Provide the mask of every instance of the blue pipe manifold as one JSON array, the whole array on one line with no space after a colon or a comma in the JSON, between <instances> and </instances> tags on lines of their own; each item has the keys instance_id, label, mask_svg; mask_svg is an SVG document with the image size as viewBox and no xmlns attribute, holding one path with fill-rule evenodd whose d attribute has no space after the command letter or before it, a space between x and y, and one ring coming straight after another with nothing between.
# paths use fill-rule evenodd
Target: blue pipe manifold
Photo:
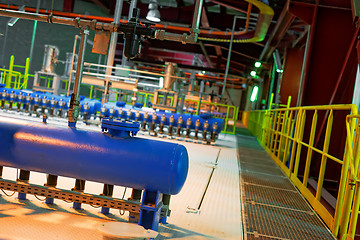
<instances>
[{"instance_id":1,"label":"blue pipe manifold","mask_svg":"<svg viewBox=\"0 0 360 240\"><path fill-rule=\"evenodd\" d=\"M109 184L160 192L166 194L177 194L181 189L186 179L188 171L188 154L186 149L183 145L133 137L115 137L105 133L78 130L69 128L53 127L47 125L24 121L14 118L0 117L0 165L33 171Z\"/></svg>"}]
</instances>

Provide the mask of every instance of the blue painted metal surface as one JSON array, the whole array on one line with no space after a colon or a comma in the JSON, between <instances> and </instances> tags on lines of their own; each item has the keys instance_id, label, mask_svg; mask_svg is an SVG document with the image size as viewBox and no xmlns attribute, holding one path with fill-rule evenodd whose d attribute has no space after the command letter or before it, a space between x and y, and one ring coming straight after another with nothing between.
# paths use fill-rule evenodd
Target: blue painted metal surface
<instances>
[{"instance_id":1,"label":"blue painted metal surface","mask_svg":"<svg viewBox=\"0 0 360 240\"><path fill-rule=\"evenodd\" d=\"M42 124L37 124L12 118L0 117L0 165L18 168L31 171L43 172L49 174L88 180L107 184L124 186L139 189L146 189L150 191L157 191L167 194L177 194L181 189L185 181L188 170L188 156L186 148L182 145L132 137L114 137L98 132L90 132L67 128L57 128Z\"/></svg>"},{"instance_id":2,"label":"blue painted metal surface","mask_svg":"<svg viewBox=\"0 0 360 240\"><path fill-rule=\"evenodd\" d=\"M158 231L158 227L160 219L160 215L161 209L163 205L162 200L163 194L159 192L150 191L146 190L143 194L142 201L140 207L141 211L140 209L139 225L143 226L146 229L152 229L156 231Z\"/></svg>"},{"instance_id":3,"label":"blue painted metal surface","mask_svg":"<svg viewBox=\"0 0 360 240\"><path fill-rule=\"evenodd\" d=\"M126 105L126 102L109 102L102 105L99 100L89 99L82 96L79 107L79 115L83 117L83 121L87 124L92 115L96 119L96 113L100 111L100 119L104 118L130 120L131 121L141 122L144 126L147 125L150 129L154 128L154 132L156 132L156 126L160 125L168 127L176 127L179 129L189 129L189 133L196 130L199 132L203 131L211 132L215 132L215 140L223 129L225 124L224 119L213 117L219 115L221 113L206 113L204 112L199 115L169 113L162 111L153 111L152 109L142 108L142 104L135 104L135 106ZM13 96L13 101L23 104L23 108L26 109L26 104L41 107L45 113L45 108L52 108L50 115L53 116L53 115L63 117L69 106L70 97L62 96L57 96L50 93L36 92L29 90L20 90L5 88L0 86L1 91L5 91L5 94L0 95L0 100L11 101L11 96ZM146 127L142 127L142 131L147 131ZM165 132L170 136L172 132ZM181 130L178 136L182 136ZM20 94L25 97L19 98ZM171 118L174 122L169 122ZM57 115L53 113L57 111ZM215 141L213 138L211 141ZM70 127L75 127L71 125Z\"/></svg>"},{"instance_id":4,"label":"blue painted metal surface","mask_svg":"<svg viewBox=\"0 0 360 240\"><path fill-rule=\"evenodd\" d=\"M157 112L148 112L149 117L146 119L147 123L152 123L154 114L155 113L157 117L155 121L156 124L160 124L162 115L165 114L166 120L164 121L164 125L170 125L170 117L173 116L176 126L178 125L177 122L181 116L183 120L181 127L186 129L186 122L189 117L191 120L191 129L195 129L195 123L199 118L200 124L197 130L203 130L204 122L208 121L210 128L216 121L218 126L215 132L219 134L223 129L224 127L224 119L214 118L209 114L198 116L196 115L192 116L189 114L184 114L168 113L161 111ZM106 117L121 118L125 118L128 110L127 106L123 107L118 107L118 103L109 102L103 104L103 110L101 113ZM144 119L145 111L141 111L134 109L130 108L131 112L130 119L140 121L142 122ZM136 117L136 112L139 111L139 117ZM112 109L113 113L110 112L110 109Z\"/></svg>"}]
</instances>

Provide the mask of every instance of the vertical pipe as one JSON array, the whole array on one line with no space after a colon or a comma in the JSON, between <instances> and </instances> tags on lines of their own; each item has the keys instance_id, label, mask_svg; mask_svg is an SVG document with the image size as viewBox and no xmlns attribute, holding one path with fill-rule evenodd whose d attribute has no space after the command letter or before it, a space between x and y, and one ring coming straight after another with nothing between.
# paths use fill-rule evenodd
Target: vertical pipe
<instances>
[{"instance_id":1,"label":"vertical pipe","mask_svg":"<svg viewBox=\"0 0 360 240\"><path fill-rule=\"evenodd\" d=\"M74 90L71 96L70 107L69 106L68 117L68 126L71 127L75 127L76 125L79 109L79 93L82 76L84 57L85 53L86 43L87 37L89 33L89 29L81 29L81 40L79 50L77 66L76 74L75 79Z\"/></svg>"},{"instance_id":2,"label":"vertical pipe","mask_svg":"<svg viewBox=\"0 0 360 240\"><path fill-rule=\"evenodd\" d=\"M130 20L133 16L133 10L136 6L137 4L137 0L131 0L130 6L129 9L128 20ZM125 46L123 49L121 64L123 66L128 66L128 62L129 62L127 58L126 59L124 52L125 54ZM124 47L125 45L125 38L124 40Z\"/></svg>"},{"instance_id":3,"label":"vertical pipe","mask_svg":"<svg viewBox=\"0 0 360 240\"><path fill-rule=\"evenodd\" d=\"M81 39L79 51L77 66L76 75L75 77L74 90L73 94L75 95L76 99L79 97L79 91L82 78L83 65L85 52L87 36L89 35L89 30L87 29L83 29L81 35Z\"/></svg>"},{"instance_id":4,"label":"vertical pipe","mask_svg":"<svg viewBox=\"0 0 360 240\"><path fill-rule=\"evenodd\" d=\"M112 76L112 70L114 59L117 42L118 37L118 33L117 32L113 32L112 31L111 36L110 44L107 57L107 64L106 73L104 73L108 76ZM119 23L123 4L123 0L117 0L114 13L114 18L113 23ZM105 77L105 88L102 100L102 104L108 101L108 93L109 87L110 77Z\"/></svg>"},{"instance_id":5,"label":"vertical pipe","mask_svg":"<svg viewBox=\"0 0 360 240\"><path fill-rule=\"evenodd\" d=\"M232 33L230 41L230 45L229 46L227 62L226 67L224 79L222 93L221 92L221 97L223 97L225 91L227 78L228 76L230 61L232 48L234 36L235 28L237 17L238 16L234 16L233 24L232 29Z\"/></svg>"},{"instance_id":6,"label":"vertical pipe","mask_svg":"<svg viewBox=\"0 0 360 240\"><path fill-rule=\"evenodd\" d=\"M304 84L305 72L307 64L307 60L309 52L310 38L311 32L310 34L311 26L307 26L307 38L305 48L305 53L304 55L302 68L300 80L298 94L297 102L296 107L301 106L302 102L302 98L304 89Z\"/></svg>"},{"instance_id":7,"label":"vertical pipe","mask_svg":"<svg viewBox=\"0 0 360 240\"><path fill-rule=\"evenodd\" d=\"M79 37L77 34L75 37L73 49L72 60L70 68L70 72L69 77L67 88L67 96L71 95L70 94L70 89L72 77L73 69L74 62L75 58L75 54L77 42L77 40Z\"/></svg>"},{"instance_id":8,"label":"vertical pipe","mask_svg":"<svg viewBox=\"0 0 360 240\"><path fill-rule=\"evenodd\" d=\"M37 22L37 20L34 21L33 30L31 44L29 57L31 62L32 59L34 46L34 45L36 33L38 20ZM41 0L37 0L37 4L36 11L37 15L39 12L40 4Z\"/></svg>"},{"instance_id":9,"label":"vertical pipe","mask_svg":"<svg viewBox=\"0 0 360 240\"><path fill-rule=\"evenodd\" d=\"M196 114L199 115L201 104L202 94L204 90L204 81L201 81L200 86L200 93L199 100L197 108Z\"/></svg>"},{"instance_id":10,"label":"vertical pipe","mask_svg":"<svg viewBox=\"0 0 360 240\"><path fill-rule=\"evenodd\" d=\"M270 99L268 108L271 109L272 109L272 104L274 101L274 95L273 91L276 71L275 68L276 70L275 64L273 64L272 72L271 75L271 79L269 93L270 93L269 97Z\"/></svg>"},{"instance_id":11,"label":"vertical pipe","mask_svg":"<svg viewBox=\"0 0 360 240\"><path fill-rule=\"evenodd\" d=\"M197 0L195 4L194 14L192 24L192 32L200 31L199 30L199 29L201 18L201 13L203 5L203 0Z\"/></svg>"}]
</instances>

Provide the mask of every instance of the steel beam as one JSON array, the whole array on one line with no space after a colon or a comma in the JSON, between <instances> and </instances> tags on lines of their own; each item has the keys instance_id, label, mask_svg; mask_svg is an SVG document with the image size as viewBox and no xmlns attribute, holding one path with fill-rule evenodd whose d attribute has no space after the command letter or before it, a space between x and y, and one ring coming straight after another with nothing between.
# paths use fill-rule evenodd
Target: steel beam
<instances>
[{"instance_id":1,"label":"steel beam","mask_svg":"<svg viewBox=\"0 0 360 240\"><path fill-rule=\"evenodd\" d=\"M289 12L289 2L288 0L282 11L277 21L277 23L272 33L267 41L263 50L261 54L260 55L260 60L263 61L268 61L272 54L272 53L276 48L280 42L283 38L286 32L295 18L295 16Z\"/></svg>"}]
</instances>

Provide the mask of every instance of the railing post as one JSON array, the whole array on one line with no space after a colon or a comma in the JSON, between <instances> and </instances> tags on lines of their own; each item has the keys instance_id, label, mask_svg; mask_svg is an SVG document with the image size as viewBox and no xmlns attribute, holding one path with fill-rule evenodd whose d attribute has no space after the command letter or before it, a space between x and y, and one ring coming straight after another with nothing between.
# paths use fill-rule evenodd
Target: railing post
<instances>
[{"instance_id":1,"label":"railing post","mask_svg":"<svg viewBox=\"0 0 360 240\"><path fill-rule=\"evenodd\" d=\"M321 198L323 183L325 175L326 166L327 162L327 157L325 156L325 152L327 155L328 151L330 142L330 138L332 129L333 121L333 110L330 110L330 112L328 118L325 136L324 144L323 148L323 152L321 162L319 175L316 194L316 198L319 202L321 199Z\"/></svg>"},{"instance_id":2,"label":"railing post","mask_svg":"<svg viewBox=\"0 0 360 240\"><path fill-rule=\"evenodd\" d=\"M9 72L7 78L5 86L7 88L11 88L11 84L12 74L14 62L14 55L11 55L10 60L9 68Z\"/></svg>"},{"instance_id":3,"label":"railing post","mask_svg":"<svg viewBox=\"0 0 360 240\"><path fill-rule=\"evenodd\" d=\"M312 154L312 150L311 147L313 147L316 130L317 122L318 117L317 110L315 110L312 121L311 130L310 134L309 145L307 153L305 169L304 170L303 185L306 186L307 186L310 169L311 163Z\"/></svg>"},{"instance_id":4,"label":"railing post","mask_svg":"<svg viewBox=\"0 0 360 240\"><path fill-rule=\"evenodd\" d=\"M292 123L293 110L290 111L290 116L288 118L287 125L286 140L284 149L284 153L282 161L282 162L284 166L286 162L285 162L288 157L288 153L287 155L289 145L290 145L289 143L291 135Z\"/></svg>"},{"instance_id":5,"label":"railing post","mask_svg":"<svg viewBox=\"0 0 360 240\"><path fill-rule=\"evenodd\" d=\"M296 128L294 138L294 142L289 166L290 174L293 172L293 173L297 178L299 164L300 160L301 149L302 145L301 145L300 141L302 141L306 117L306 110L299 109L298 115L296 123ZM297 143L297 147L295 147L296 142ZM295 154L295 148L296 150L296 157Z\"/></svg>"},{"instance_id":6,"label":"railing post","mask_svg":"<svg viewBox=\"0 0 360 240\"><path fill-rule=\"evenodd\" d=\"M282 147L283 141L285 136L283 135L285 135L286 127L287 127L286 124L287 121L286 121L288 117L288 110L286 110L288 109L284 110L283 117L282 125L280 133L280 139L278 148L278 152L277 156L280 160L280 158Z\"/></svg>"},{"instance_id":7,"label":"railing post","mask_svg":"<svg viewBox=\"0 0 360 240\"><path fill-rule=\"evenodd\" d=\"M352 119L349 127L348 121L346 121L347 138L346 143L345 154L345 158L343 164L341 177L339 186L339 190L338 199L335 211L334 223L334 227L333 234L337 237L340 228L340 238L346 237L351 209L351 203L352 205L354 191L352 186L349 185L352 176L349 176L349 166L352 164L356 165L351 161L354 161L353 156L352 147L354 139L355 119ZM358 166L358 158L357 160L357 168ZM353 169L357 172L359 170Z\"/></svg>"},{"instance_id":8,"label":"railing post","mask_svg":"<svg viewBox=\"0 0 360 240\"><path fill-rule=\"evenodd\" d=\"M23 89L27 89L27 87L29 76L30 59L31 58L28 58L30 57L26 58L26 63L24 73L24 82L22 87Z\"/></svg>"}]
</instances>

